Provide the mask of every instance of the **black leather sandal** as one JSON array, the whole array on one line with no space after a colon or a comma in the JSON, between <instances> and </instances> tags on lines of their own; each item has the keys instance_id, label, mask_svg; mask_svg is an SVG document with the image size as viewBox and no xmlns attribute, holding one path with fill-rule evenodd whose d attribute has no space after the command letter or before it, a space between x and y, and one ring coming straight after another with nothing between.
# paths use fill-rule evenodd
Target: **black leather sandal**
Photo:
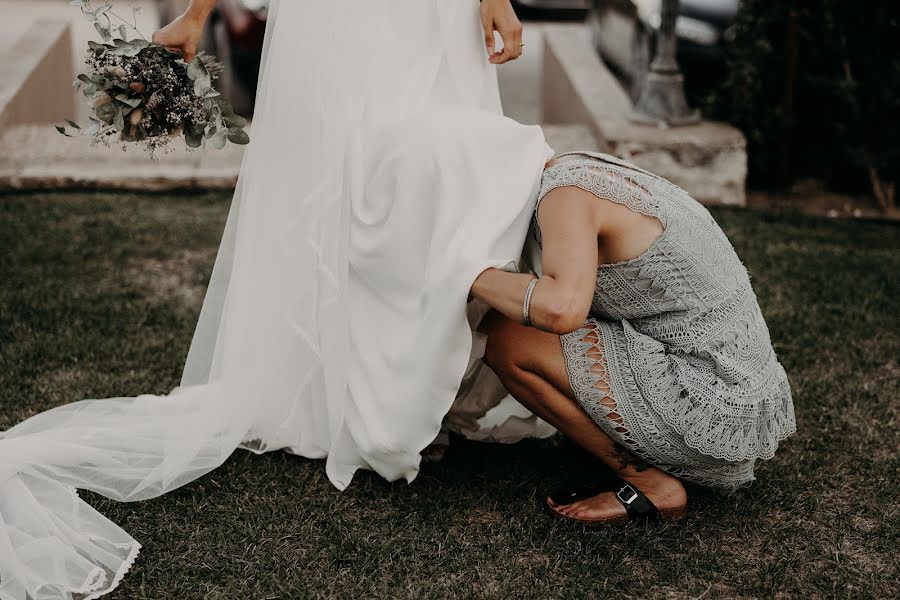
<instances>
[{"instance_id":1,"label":"black leather sandal","mask_svg":"<svg viewBox=\"0 0 900 600\"><path fill-rule=\"evenodd\" d=\"M659 510L642 492L630 484L620 480L621 488L616 490L608 485L599 484L592 486L585 486L569 492L554 492L547 498L547 507L560 517L579 522L593 524L601 524L638 521L642 522L653 521L653 522L675 520L684 516L685 507ZM564 506L607 492L614 492L615 496L624 507L627 514L604 519L583 519L566 515L556 510L555 506Z\"/></svg>"}]
</instances>

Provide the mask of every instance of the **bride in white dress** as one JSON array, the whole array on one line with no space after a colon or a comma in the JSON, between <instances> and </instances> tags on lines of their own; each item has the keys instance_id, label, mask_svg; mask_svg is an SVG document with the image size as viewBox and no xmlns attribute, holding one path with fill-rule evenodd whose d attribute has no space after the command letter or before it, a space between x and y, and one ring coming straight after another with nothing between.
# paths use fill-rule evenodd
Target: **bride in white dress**
<instances>
[{"instance_id":1,"label":"bride in white dress","mask_svg":"<svg viewBox=\"0 0 900 600\"><path fill-rule=\"evenodd\" d=\"M75 489L87 489L120 501L152 498L185 484L219 466L239 446L258 452L282 449L310 458L325 458L327 475L337 488L346 488L357 469L373 469L389 480L414 479L422 451L435 437L469 367L473 341L465 304L473 279L487 267L506 268L520 258L544 163L551 153L539 128L522 126L501 116L496 77L485 50L485 30L495 28L491 6L508 22L508 0L493 0L480 10L477 0L276 0L271 5L256 117L228 222L180 387L169 395L82 401L39 414L0 435L0 600L95 598L113 589L137 556L140 543L78 498ZM520 49L514 46L492 56L494 64L517 56ZM178 45L171 28L162 30L162 42Z\"/></svg>"}]
</instances>

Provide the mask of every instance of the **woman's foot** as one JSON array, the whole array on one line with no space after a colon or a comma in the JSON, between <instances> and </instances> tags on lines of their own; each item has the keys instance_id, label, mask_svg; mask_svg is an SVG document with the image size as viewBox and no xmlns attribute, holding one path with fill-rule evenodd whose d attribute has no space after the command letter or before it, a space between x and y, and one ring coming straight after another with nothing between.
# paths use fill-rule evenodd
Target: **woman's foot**
<instances>
[{"instance_id":1,"label":"woman's foot","mask_svg":"<svg viewBox=\"0 0 900 600\"><path fill-rule=\"evenodd\" d=\"M561 516L575 520L593 522L627 522L629 518L624 503L633 493L626 487L624 492L617 497L618 490L606 492L568 504L559 504L548 496L547 505ZM642 473L622 478L623 482L642 492L657 509L664 520L678 518L683 515L687 500L685 488L677 478L659 472L649 474Z\"/></svg>"}]
</instances>

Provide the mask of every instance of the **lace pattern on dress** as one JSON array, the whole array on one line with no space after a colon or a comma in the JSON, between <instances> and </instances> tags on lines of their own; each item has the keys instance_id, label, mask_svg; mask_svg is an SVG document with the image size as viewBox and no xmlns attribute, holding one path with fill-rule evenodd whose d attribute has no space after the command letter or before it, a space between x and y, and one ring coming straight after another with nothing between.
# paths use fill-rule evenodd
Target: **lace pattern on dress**
<instances>
[{"instance_id":1,"label":"lace pattern on dress","mask_svg":"<svg viewBox=\"0 0 900 600\"><path fill-rule=\"evenodd\" d=\"M611 377L609 362L619 365L618 371L629 370L627 342L615 325L590 318L582 329L560 337L572 388L578 401L593 420L615 441L643 460L675 476L702 485L729 488L736 488L754 481L753 468L755 460L728 462L712 459L690 447L678 437L672 435L667 423L647 404L636 402L615 400L641 397L632 377Z\"/></svg>"},{"instance_id":2,"label":"lace pattern on dress","mask_svg":"<svg viewBox=\"0 0 900 600\"><path fill-rule=\"evenodd\" d=\"M632 411L626 448L641 448L634 452L656 465L676 465L666 448L687 447L709 458L707 480L733 485L735 478L717 471L720 461L740 463L773 456L779 442L797 430L788 380L772 348L769 334L744 267L724 233L706 209L674 184L611 157L595 155L559 163L545 171L538 206L547 193L562 186L574 186L660 220L665 230L640 257L598 267L596 291L591 310L594 326L606 357L604 366L598 368L584 349L595 341L574 334L563 340L575 392L592 399L591 415L601 423L607 418L602 398L613 394L617 413L625 418ZM609 392L597 391L596 383L602 379ZM693 472L691 478L698 482L705 477ZM540 228L535 221L535 235L540 242ZM747 473L736 479L753 478ZM657 418L647 421L649 412Z\"/></svg>"},{"instance_id":3,"label":"lace pattern on dress","mask_svg":"<svg viewBox=\"0 0 900 600\"><path fill-rule=\"evenodd\" d=\"M540 229L538 223L538 211L543 200L549 192L559 187L573 186L580 188L597 196L625 204L631 210L660 219L666 228L666 224L654 199L653 189L660 179L638 172L630 173L623 169L616 170L592 158L564 162L544 171L541 188L534 214L534 230L537 241L541 244Z\"/></svg>"}]
</instances>

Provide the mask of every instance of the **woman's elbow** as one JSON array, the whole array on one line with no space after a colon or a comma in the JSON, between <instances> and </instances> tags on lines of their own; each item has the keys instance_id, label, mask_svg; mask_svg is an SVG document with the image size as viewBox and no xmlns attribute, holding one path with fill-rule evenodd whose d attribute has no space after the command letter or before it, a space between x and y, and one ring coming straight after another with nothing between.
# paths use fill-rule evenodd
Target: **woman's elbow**
<instances>
[{"instance_id":1,"label":"woman's elbow","mask_svg":"<svg viewBox=\"0 0 900 600\"><path fill-rule=\"evenodd\" d=\"M559 335L565 335L573 332L583 327L588 317L589 310L589 306L584 306L584 303L571 300L554 303L546 308L546 323L544 329L549 332Z\"/></svg>"}]
</instances>

